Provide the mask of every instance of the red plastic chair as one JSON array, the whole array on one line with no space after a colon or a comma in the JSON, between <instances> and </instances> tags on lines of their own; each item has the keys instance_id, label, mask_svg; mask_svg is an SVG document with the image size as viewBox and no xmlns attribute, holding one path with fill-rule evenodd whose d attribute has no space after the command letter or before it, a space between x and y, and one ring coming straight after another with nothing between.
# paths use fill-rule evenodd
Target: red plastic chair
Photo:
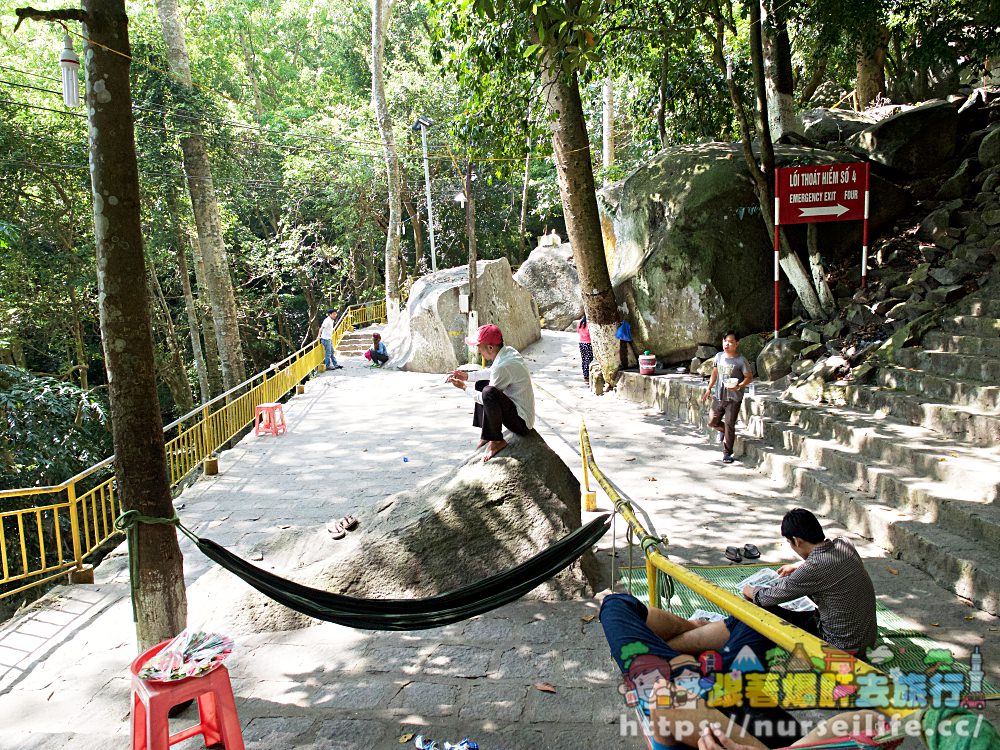
<instances>
[{"instance_id":1,"label":"red plastic chair","mask_svg":"<svg viewBox=\"0 0 1000 750\"><path fill-rule=\"evenodd\" d=\"M281 403L264 403L256 406L255 413L255 435L258 436L263 432L277 436L286 431L286 424Z\"/></svg>"},{"instance_id":2,"label":"red plastic chair","mask_svg":"<svg viewBox=\"0 0 1000 750\"><path fill-rule=\"evenodd\" d=\"M139 679L138 673L146 663L170 642L164 641L139 655L131 664L132 686L131 734L133 750L167 750L172 745L201 734L206 746L221 744L227 750L245 750L241 729L228 672L222 665L205 675L172 682L156 682ZM197 698L200 719L198 724L170 736L168 713L171 707Z\"/></svg>"}]
</instances>

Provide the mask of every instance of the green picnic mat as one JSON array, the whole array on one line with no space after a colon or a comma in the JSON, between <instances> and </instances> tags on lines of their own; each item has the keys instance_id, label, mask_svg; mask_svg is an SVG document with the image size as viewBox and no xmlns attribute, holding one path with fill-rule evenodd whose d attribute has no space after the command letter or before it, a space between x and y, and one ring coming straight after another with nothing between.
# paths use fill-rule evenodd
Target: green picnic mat
<instances>
[{"instance_id":1,"label":"green picnic mat","mask_svg":"<svg viewBox=\"0 0 1000 750\"><path fill-rule=\"evenodd\" d=\"M894 652L891 661L886 662L883 668L897 668L905 672L926 671L934 662L950 658L943 647L931 639L907 626L902 618L876 600L876 615L881 643L889 645ZM731 592L738 583L762 568L778 568L782 563L714 566L686 566L689 570ZM673 594L668 602L660 605L681 616L688 616L697 609L728 614L683 584L672 581ZM623 588L648 605L648 590L645 567L621 567L619 575ZM1000 699L1000 690L987 681L983 682L983 692L987 699ZM967 675L971 666L966 662L955 660L948 665L949 669ZM668 589L660 584L661 596Z\"/></svg>"}]
</instances>

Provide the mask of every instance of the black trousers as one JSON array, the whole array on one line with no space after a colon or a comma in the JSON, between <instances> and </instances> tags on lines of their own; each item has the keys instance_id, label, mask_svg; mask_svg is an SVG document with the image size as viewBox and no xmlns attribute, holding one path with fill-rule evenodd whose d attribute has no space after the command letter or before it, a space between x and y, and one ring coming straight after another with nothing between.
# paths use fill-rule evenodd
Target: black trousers
<instances>
[{"instance_id":1,"label":"black trousers","mask_svg":"<svg viewBox=\"0 0 1000 750\"><path fill-rule=\"evenodd\" d=\"M482 380L475 383L476 390L482 393L482 404L476 403L474 412L473 425L481 428L481 439L489 441L498 441L502 439L502 428L506 427L516 434L525 435L529 431L527 425L517 412L516 407L509 397L504 394L500 389L490 386L486 380Z\"/></svg>"},{"instance_id":2,"label":"black trousers","mask_svg":"<svg viewBox=\"0 0 1000 750\"><path fill-rule=\"evenodd\" d=\"M384 364L389 361L389 357L387 354L383 354L373 350L370 350L371 356L374 363L380 364Z\"/></svg>"}]
</instances>

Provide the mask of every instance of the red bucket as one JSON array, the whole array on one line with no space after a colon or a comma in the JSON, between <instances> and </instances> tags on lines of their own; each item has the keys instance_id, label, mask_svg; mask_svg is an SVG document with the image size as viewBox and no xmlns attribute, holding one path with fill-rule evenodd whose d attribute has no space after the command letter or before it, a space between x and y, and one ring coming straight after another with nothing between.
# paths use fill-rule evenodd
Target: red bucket
<instances>
[{"instance_id":1,"label":"red bucket","mask_svg":"<svg viewBox=\"0 0 1000 750\"><path fill-rule=\"evenodd\" d=\"M654 374L656 366L656 360L655 355L647 355L639 355L638 359L639 365L639 371L641 375L650 375Z\"/></svg>"}]
</instances>

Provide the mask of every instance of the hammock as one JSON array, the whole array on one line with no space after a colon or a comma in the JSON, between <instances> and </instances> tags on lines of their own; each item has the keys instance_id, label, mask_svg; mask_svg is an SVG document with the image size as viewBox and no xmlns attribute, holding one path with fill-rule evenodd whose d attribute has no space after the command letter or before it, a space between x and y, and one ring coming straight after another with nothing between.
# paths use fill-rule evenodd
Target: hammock
<instances>
[{"instance_id":1,"label":"hammock","mask_svg":"<svg viewBox=\"0 0 1000 750\"><path fill-rule=\"evenodd\" d=\"M370 630L403 631L439 627L470 618L514 601L566 568L598 541L610 527L610 514L605 514L569 534L538 554L513 568L452 592L419 599L364 599L335 594L287 580L249 563L213 541L188 534L202 553L268 597L289 608L315 618L359 629Z\"/></svg>"}]
</instances>

